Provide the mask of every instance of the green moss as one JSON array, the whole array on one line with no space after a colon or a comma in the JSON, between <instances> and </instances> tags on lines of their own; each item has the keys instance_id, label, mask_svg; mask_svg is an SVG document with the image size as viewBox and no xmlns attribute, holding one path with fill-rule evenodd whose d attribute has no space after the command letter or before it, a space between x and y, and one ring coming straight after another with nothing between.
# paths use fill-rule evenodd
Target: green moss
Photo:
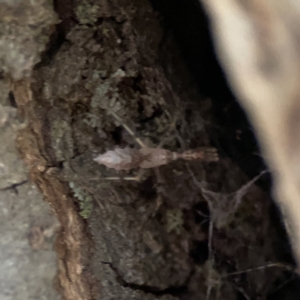
<instances>
[{"instance_id":1,"label":"green moss","mask_svg":"<svg viewBox=\"0 0 300 300\"><path fill-rule=\"evenodd\" d=\"M79 22L83 25L92 24L96 22L98 18L98 14L99 6L95 5L92 5L85 1L84 1L78 6L77 7L75 12Z\"/></svg>"},{"instance_id":2,"label":"green moss","mask_svg":"<svg viewBox=\"0 0 300 300\"><path fill-rule=\"evenodd\" d=\"M78 199L79 201L80 211L80 215L85 219L89 218L90 215L93 208L92 197L90 196L80 188L81 187L76 186L74 182L70 182L69 185L69 186L72 190L74 194L74 197Z\"/></svg>"},{"instance_id":3,"label":"green moss","mask_svg":"<svg viewBox=\"0 0 300 300\"><path fill-rule=\"evenodd\" d=\"M120 92L118 87L118 83L120 82L122 76L126 77L125 73L120 73L123 71L119 69L108 78L102 81L96 88L93 96L91 100L91 106L92 110L96 110L100 108L106 111L108 115L110 112L114 112L121 118L125 117L127 112L126 107L130 101L130 99L126 99ZM114 119L115 126L119 126L120 125L119 121ZM132 103L136 103L135 99Z\"/></svg>"},{"instance_id":4,"label":"green moss","mask_svg":"<svg viewBox=\"0 0 300 300\"><path fill-rule=\"evenodd\" d=\"M166 219L166 229L168 233L174 231L178 234L181 234L183 227L183 214L181 210L177 209L169 209L171 210L167 210Z\"/></svg>"}]
</instances>

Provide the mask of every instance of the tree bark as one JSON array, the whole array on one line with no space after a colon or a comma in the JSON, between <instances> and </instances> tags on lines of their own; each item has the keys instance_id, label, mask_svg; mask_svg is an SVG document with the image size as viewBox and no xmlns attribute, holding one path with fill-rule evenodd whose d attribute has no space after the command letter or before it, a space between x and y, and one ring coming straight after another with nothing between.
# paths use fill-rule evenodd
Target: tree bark
<instances>
[{"instance_id":1,"label":"tree bark","mask_svg":"<svg viewBox=\"0 0 300 300\"><path fill-rule=\"evenodd\" d=\"M121 122L111 115L112 110L149 145L154 146L163 142L164 147L173 151L187 150L211 145L208 124L212 122L211 101L200 96L187 71L183 60L171 36L164 31L158 15L147 0L102 0L98 1L58 1L55 8L60 20L53 31L45 51L29 77L12 76L12 90L20 112L27 120L28 126L20 132L17 141L22 157L29 167L32 180L36 183L59 218L61 228L56 245L58 260L57 285L65 299L206 299L210 295L222 295L221 299L234 299L241 294L254 298L261 294L266 295L280 282L286 279L285 271L291 269L280 251L273 246L281 241L271 217L267 217L272 205L269 196L252 182L235 164L224 156L218 163L205 165L201 162L186 163L179 161L145 173L142 182L108 181L104 177L119 175L96 164L92 159L98 154L115 147L138 147L135 141L123 128ZM270 261L275 263L275 269L266 268L257 275L247 272L231 277L229 273L266 265ZM52 24L44 27L50 30Z\"/></svg>"}]
</instances>

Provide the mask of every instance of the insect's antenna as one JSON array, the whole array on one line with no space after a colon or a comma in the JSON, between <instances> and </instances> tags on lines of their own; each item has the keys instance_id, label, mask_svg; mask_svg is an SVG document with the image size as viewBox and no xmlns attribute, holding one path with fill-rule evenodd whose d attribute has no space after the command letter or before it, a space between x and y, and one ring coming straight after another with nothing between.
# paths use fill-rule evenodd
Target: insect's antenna
<instances>
[{"instance_id":1,"label":"insect's antenna","mask_svg":"<svg viewBox=\"0 0 300 300\"><path fill-rule=\"evenodd\" d=\"M125 129L135 140L142 148L147 148L147 147L142 141L140 138L136 137L134 133L126 123L124 123L122 119L116 114L112 111L109 111L109 113L113 115L121 124Z\"/></svg>"}]
</instances>

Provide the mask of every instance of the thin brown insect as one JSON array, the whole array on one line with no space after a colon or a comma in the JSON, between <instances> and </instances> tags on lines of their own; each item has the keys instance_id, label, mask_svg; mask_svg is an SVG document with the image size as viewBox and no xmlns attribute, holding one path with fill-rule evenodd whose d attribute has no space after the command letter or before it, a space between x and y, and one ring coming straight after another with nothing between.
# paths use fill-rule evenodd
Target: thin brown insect
<instances>
[{"instance_id":1,"label":"thin brown insect","mask_svg":"<svg viewBox=\"0 0 300 300\"><path fill-rule=\"evenodd\" d=\"M122 121L115 113L111 112L116 119L121 122L122 126L132 135L141 147L141 149L133 149L128 147L124 148L116 148L99 155L94 160L98 163L121 172L123 170L127 171L138 168L143 169L155 168L169 163L176 160L181 159L189 161L192 160L199 160L207 162L218 161L218 154L216 148L208 147L204 147L193 150L188 150L180 153L161 148L155 148L147 147L138 137L137 139L131 129L125 124ZM134 180L134 178L129 177L123 179ZM117 179L113 177L112 179Z\"/></svg>"}]
</instances>

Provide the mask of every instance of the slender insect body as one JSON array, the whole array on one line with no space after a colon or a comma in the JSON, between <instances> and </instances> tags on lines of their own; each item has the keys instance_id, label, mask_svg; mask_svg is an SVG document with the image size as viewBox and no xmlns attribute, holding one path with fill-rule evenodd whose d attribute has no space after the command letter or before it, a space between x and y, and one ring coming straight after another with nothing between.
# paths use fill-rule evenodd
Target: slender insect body
<instances>
[{"instance_id":1,"label":"slender insect body","mask_svg":"<svg viewBox=\"0 0 300 300\"><path fill-rule=\"evenodd\" d=\"M97 163L102 164L108 167L117 170L129 170L137 168L145 169L158 167L179 159L190 160L217 161L218 157L217 152L215 148L203 148L195 150L189 150L182 153L173 152L166 149L145 147L140 149L123 148L117 148L114 150L107 151L107 152L98 156L94 159Z\"/></svg>"},{"instance_id":2,"label":"slender insect body","mask_svg":"<svg viewBox=\"0 0 300 300\"><path fill-rule=\"evenodd\" d=\"M140 138L135 137L133 132L126 124L122 122L121 118L113 112L110 112L135 139L137 143L141 146L141 149L123 148L117 148L114 150L107 151L106 153L98 155L94 160L98 163L119 171L123 170L128 171L135 168L146 169L158 167L179 159L189 160L199 160L209 162L218 160L217 148L205 147L198 149L185 151L182 153L175 152L162 148L155 148L147 147ZM139 180L138 177L127 177L126 180ZM117 178L112 176L110 179L114 180Z\"/></svg>"}]
</instances>

